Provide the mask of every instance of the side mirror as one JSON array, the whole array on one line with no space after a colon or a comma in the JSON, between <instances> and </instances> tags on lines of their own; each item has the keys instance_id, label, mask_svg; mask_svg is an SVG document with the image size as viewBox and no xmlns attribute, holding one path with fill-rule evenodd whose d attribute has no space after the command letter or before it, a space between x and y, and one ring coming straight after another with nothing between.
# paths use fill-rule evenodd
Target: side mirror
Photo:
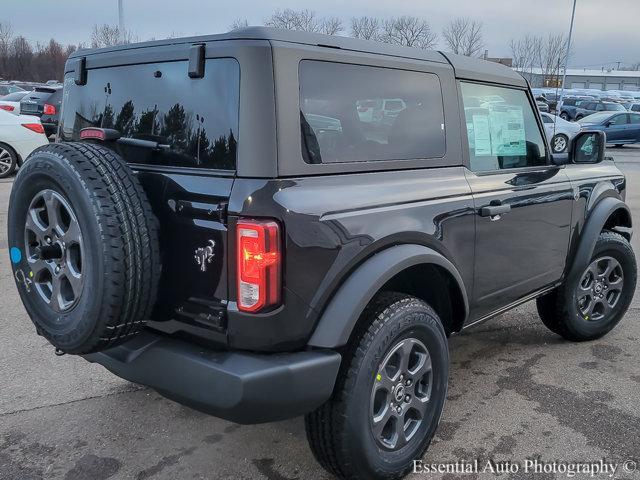
<instances>
[{"instance_id":1,"label":"side mirror","mask_svg":"<svg viewBox=\"0 0 640 480\"><path fill-rule=\"evenodd\" d=\"M583 131L576 135L570 144L569 157L571 162L578 164L595 164L604 161L606 142L606 136L605 132L592 130L593 131Z\"/></svg>"}]
</instances>

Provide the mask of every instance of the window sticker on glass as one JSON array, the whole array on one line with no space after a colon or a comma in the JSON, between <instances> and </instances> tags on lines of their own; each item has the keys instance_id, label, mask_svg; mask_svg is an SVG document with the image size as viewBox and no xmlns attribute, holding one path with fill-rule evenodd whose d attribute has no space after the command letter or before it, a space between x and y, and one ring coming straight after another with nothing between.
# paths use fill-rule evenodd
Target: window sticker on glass
<instances>
[{"instance_id":1,"label":"window sticker on glass","mask_svg":"<svg viewBox=\"0 0 640 480\"><path fill-rule=\"evenodd\" d=\"M491 155L492 151L491 134L490 135L489 117L485 115L472 115L473 123L473 131L475 151L476 156Z\"/></svg>"},{"instance_id":2,"label":"window sticker on glass","mask_svg":"<svg viewBox=\"0 0 640 480\"><path fill-rule=\"evenodd\" d=\"M490 113L489 117L491 129L491 146L493 155L508 156L515 156L526 155L526 138L524 126L524 120L522 107L514 105L491 105L489 108Z\"/></svg>"}]
</instances>

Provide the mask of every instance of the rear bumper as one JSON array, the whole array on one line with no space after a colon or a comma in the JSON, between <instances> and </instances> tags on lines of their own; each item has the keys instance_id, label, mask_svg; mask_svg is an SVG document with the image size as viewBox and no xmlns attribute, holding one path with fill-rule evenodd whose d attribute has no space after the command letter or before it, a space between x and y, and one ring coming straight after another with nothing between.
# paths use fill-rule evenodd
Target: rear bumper
<instances>
[{"instance_id":1,"label":"rear bumper","mask_svg":"<svg viewBox=\"0 0 640 480\"><path fill-rule=\"evenodd\" d=\"M342 357L334 351L311 351L277 354L257 354L235 351L210 350L187 342L145 331L124 344L109 350L84 356L91 363L99 363L116 375L133 382L149 386L168 398L209 414L238 423L251 424L287 419L307 413L322 405L331 395Z\"/></svg>"}]
</instances>

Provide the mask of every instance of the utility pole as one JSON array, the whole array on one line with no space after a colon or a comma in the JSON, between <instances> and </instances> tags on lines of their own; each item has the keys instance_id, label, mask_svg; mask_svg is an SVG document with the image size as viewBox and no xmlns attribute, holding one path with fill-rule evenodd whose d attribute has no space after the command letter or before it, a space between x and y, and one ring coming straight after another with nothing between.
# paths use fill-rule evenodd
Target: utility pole
<instances>
[{"instance_id":1,"label":"utility pole","mask_svg":"<svg viewBox=\"0 0 640 480\"><path fill-rule=\"evenodd\" d=\"M575 15L577 0L573 0L573 6L569 34L568 38L564 65L564 69L562 81L562 86L559 99L558 100L557 107L559 109L562 105L564 95L565 85L567 72L567 68L571 47L571 43L573 30ZM554 136L555 132L556 123L554 120ZM557 110L556 108L556 114Z\"/></svg>"},{"instance_id":2,"label":"utility pole","mask_svg":"<svg viewBox=\"0 0 640 480\"><path fill-rule=\"evenodd\" d=\"M120 40L123 44L125 40L125 28L124 17L123 4L123 0L118 0L118 9L119 27L118 25L120 36Z\"/></svg>"}]
</instances>

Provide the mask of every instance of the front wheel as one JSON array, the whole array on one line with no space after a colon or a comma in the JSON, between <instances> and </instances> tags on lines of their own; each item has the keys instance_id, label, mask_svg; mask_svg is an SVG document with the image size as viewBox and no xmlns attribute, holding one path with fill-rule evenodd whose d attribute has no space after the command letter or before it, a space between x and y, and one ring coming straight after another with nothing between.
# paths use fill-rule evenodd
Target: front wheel
<instances>
[{"instance_id":1,"label":"front wheel","mask_svg":"<svg viewBox=\"0 0 640 480\"><path fill-rule=\"evenodd\" d=\"M419 459L427 448L436 430L446 397L449 362L448 345L444 329L435 311L420 299L395 293L383 293L364 311L362 320L364 326L352 340L344 356L341 369L332 398L324 405L304 418L307 435L313 455L325 469L341 479L393 479L402 477L411 468L414 459Z\"/></svg>"},{"instance_id":2,"label":"front wheel","mask_svg":"<svg viewBox=\"0 0 640 480\"><path fill-rule=\"evenodd\" d=\"M566 112L562 112L560 115L560 117L564 120L568 121L570 120L569 116Z\"/></svg>"},{"instance_id":3,"label":"front wheel","mask_svg":"<svg viewBox=\"0 0 640 480\"><path fill-rule=\"evenodd\" d=\"M552 331L571 341L584 341L597 339L605 335L619 323L629 307L635 291L637 272L636 259L632 248L628 241L618 233L610 232L602 232L599 237L588 265L580 275L546 295L537 299L537 308L543 323Z\"/></svg>"},{"instance_id":4,"label":"front wheel","mask_svg":"<svg viewBox=\"0 0 640 480\"><path fill-rule=\"evenodd\" d=\"M551 143L552 147L554 153L560 153L564 152L567 148L568 144L568 137L563 134L556 134L553 138Z\"/></svg>"}]
</instances>

